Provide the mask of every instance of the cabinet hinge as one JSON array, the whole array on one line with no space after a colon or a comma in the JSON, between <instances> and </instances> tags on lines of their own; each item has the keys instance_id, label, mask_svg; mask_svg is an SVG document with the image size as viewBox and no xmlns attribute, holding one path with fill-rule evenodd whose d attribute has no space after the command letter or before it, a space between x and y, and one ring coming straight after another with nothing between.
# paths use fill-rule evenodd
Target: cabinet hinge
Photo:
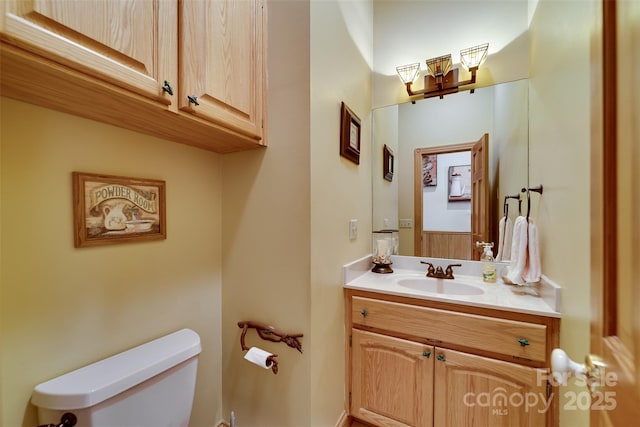
<instances>
[{"instance_id":1,"label":"cabinet hinge","mask_svg":"<svg viewBox=\"0 0 640 427\"><path fill-rule=\"evenodd\" d=\"M352 401L352 394L353 393L349 392L349 398L348 396L349 402L349 407L351 407Z\"/></svg>"},{"instance_id":2,"label":"cabinet hinge","mask_svg":"<svg viewBox=\"0 0 640 427\"><path fill-rule=\"evenodd\" d=\"M549 398L552 394L552 386L550 382L548 380L546 383L546 397Z\"/></svg>"},{"instance_id":3,"label":"cabinet hinge","mask_svg":"<svg viewBox=\"0 0 640 427\"><path fill-rule=\"evenodd\" d=\"M349 338L349 347L352 347L352 335L350 335Z\"/></svg>"}]
</instances>

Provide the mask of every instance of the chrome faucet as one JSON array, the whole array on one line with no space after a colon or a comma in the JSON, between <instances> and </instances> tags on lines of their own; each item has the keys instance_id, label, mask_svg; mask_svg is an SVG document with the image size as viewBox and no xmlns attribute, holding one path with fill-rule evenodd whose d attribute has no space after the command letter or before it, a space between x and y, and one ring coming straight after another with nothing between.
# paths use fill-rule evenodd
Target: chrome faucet
<instances>
[{"instance_id":1,"label":"chrome faucet","mask_svg":"<svg viewBox=\"0 0 640 427\"><path fill-rule=\"evenodd\" d=\"M424 261L420 262L429 266L426 273L426 277L438 278L445 279L454 279L453 271L453 267L459 267L463 264L451 264L447 266L445 271L441 266L434 267L432 263Z\"/></svg>"}]
</instances>

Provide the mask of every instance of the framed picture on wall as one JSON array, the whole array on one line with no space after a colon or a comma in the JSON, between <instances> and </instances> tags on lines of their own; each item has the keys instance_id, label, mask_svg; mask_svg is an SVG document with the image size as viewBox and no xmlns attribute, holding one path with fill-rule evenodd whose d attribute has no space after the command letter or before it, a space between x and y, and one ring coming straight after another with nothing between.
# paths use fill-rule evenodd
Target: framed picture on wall
<instances>
[{"instance_id":1,"label":"framed picture on wall","mask_svg":"<svg viewBox=\"0 0 640 427\"><path fill-rule=\"evenodd\" d=\"M437 155L422 155L422 177L423 187L437 186Z\"/></svg>"},{"instance_id":2,"label":"framed picture on wall","mask_svg":"<svg viewBox=\"0 0 640 427\"><path fill-rule=\"evenodd\" d=\"M458 165L448 167L448 202L467 201L471 200L471 165Z\"/></svg>"},{"instance_id":3,"label":"framed picture on wall","mask_svg":"<svg viewBox=\"0 0 640 427\"><path fill-rule=\"evenodd\" d=\"M343 101L341 104L340 139L340 155L346 158L359 165L360 154L361 126L361 121Z\"/></svg>"},{"instance_id":4,"label":"framed picture on wall","mask_svg":"<svg viewBox=\"0 0 640 427\"><path fill-rule=\"evenodd\" d=\"M383 147L383 179L391 182L393 180L394 170L394 155L392 150L385 144Z\"/></svg>"},{"instance_id":5,"label":"framed picture on wall","mask_svg":"<svg viewBox=\"0 0 640 427\"><path fill-rule=\"evenodd\" d=\"M165 190L165 181L76 172L73 172L74 241L75 247L85 247L130 242L166 239Z\"/></svg>"}]
</instances>

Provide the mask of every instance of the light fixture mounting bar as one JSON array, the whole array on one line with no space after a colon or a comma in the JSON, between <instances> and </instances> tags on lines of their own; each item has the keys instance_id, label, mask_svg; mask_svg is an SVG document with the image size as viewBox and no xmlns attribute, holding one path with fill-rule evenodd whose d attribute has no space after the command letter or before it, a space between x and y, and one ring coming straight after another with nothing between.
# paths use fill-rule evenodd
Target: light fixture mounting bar
<instances>
[{"instance_id":1,"label":"light fixture mounting bar","mask_svg":"<svg viewBox=\"0 0 640 427\"><path fill-rule=\"evenodd\" d=\"M476 74L480 66L486 60L488 49L488 43L484 44L461 50L461 63L471 74L471 78L464 81L458 81L458 69L452 67L452 60L450 54L428 59L426 60L427 72L424 77L424 85L423 89L417 90L412 89L413 84L419 73L421 64L417 63L396 67L397 72L405 86L409 97L420 96L427 98L438 96L442 99L444 95L458 92L465 86L476 84ZM475 87L469 88L471 93L474 93Z\"/></svg>"},{"instance_id":2,"label":"light fixture mounting bar","mask_svg":"<svg viewBox=\"0 0 640 427\"><path fill-rule=\"evenodd\" d=\"M434 77L430 75L424 75L424 88L419 90L412 90L412 82L405 83L406 88L408 95L412 97L420 95L424 98L428 98L437 96L441 98L445 95L458 92L461 87L471 85L476 83L476 72L478 68L476 67L470 69L471 75L470 79L463 81L458 81L458 69L452 69L444 76ZM471 93L473 93L473 89L471 89Z\"/></svg>"}]
</instances>

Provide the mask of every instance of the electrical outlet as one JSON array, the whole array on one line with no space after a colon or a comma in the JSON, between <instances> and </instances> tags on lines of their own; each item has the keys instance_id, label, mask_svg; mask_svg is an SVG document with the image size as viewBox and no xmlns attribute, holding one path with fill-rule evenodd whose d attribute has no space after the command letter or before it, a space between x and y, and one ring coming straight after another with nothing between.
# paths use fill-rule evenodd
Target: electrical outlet
<instances>
[{"instance_id":1,"label":"electrical outlet","mask_svg":"<svg viewBox=\"0 0 640 427\"><path fill-rule=\"evenodd\" d=\"M413 228L413 223L412 219L400 219L399 222L399 228Z\"/></svg>"},{"instance_id":2,"label":"electrical outlet","mask_svg":"<svg viewBox=\"0 0 640 427\"><path fill-rule=\"evenodd\" d=\"M351 219L349 222L349 240L355 240L357 239L358 225L358 220L356 219Z\"/></svg>"}]
</instances>

